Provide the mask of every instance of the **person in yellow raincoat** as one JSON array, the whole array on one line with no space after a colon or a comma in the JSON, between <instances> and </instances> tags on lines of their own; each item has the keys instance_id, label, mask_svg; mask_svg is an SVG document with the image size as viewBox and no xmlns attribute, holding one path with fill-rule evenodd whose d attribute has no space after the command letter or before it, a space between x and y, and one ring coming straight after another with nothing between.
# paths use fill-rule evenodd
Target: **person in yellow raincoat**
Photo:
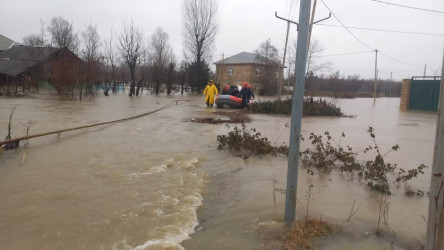
<instances>
[{"instance_id":1,"label":"person in yellow raincoat","mask_svg":"<svg viewBox=\"0 0 444 250\"><path fill-rule=\"evenodd\" d=\"M206 93L206 97L205 102L208 108L210 105L212 108L215 100L215 95L219 94L218 93L218 91L214 84L213 80L210 80L203 93L205 95Z\"/></svg>"}]
</instances>

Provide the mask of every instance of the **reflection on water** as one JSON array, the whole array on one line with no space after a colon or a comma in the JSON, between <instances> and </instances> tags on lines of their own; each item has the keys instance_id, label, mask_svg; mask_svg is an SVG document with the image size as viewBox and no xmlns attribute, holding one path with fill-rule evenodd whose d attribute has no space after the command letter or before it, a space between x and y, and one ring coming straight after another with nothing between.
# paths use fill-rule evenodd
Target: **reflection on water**
<instances>
[{"instance_id":1,"label":"reflection on water","mask_svg":"<svg viewBox=\"0 0 444 250\"><path fill-rule=\"evenodd\" d=\"M283 218L284 196L276 193L276 208L273 199L273 181L277 188L285 188L287 159L283 157L252 157L247 160L235 157L227 152L217 150L216 135L228 132L224 125L198 124L189 122L192 117L211 116L214 110L205 108L202 99L193 100L146 117L122 123L61 134L59 139L55 136L32 139L27 146L11 152L4 152L0 160L0 249L69 249L73 248L100 249L163 249L256 249L267 246L261 238L268 238L263 228L280 226ZM389 155L386 159L405 169L415 168L422 163L431 166L433 150L436 114L430 113L399 111L399 98L383 98L373 104L373 99L334 100L346 114L357 115L353 118L304 117L302 128L305 138L310 132L323 133L326 129L336 138L343 132L347 135L341 144L348 144L357 150L372 144L366 131L370 125L375 128L378 146L387 149L399 143L401 150ZM358 212L341 233L326 242L321 249L380 249L388 246L385 240L374 236L377 221L378 195L352 176L335 173L329 176L309 175L301 168L298 185L298 201L305 206L304 196L309 184L314 184L314 200L310 206L310 214L340 224L346 219L355 199ZM31 129L32 134L127 117L159 108L175 98L146 96L134 99L122 94L108 97L98 96L90 101L80 102L34 99L0 99L0 135L6 135L9 112L13 105L19 104L14 114L13 137L25 134L22 124L30 119L38 121ZM393 188L390 203L389 228L395 232L395 242L398 247L409 249L418 247L424 239L425 225L422 216L427 216L428 196L407 198L403 185ZM275 143L288 142L289 130L284 125L290 121L290 117L259 115L251 115L254 121L247 126L256 128ZM428 191L430 183L430 169L425 174L409 183L410 189ZM297 215L301 218L306 212L298 204ZM200 230L185 241L199 223ZM301 148L309 146L306 140Z\"/></svg>"}]
</instances>

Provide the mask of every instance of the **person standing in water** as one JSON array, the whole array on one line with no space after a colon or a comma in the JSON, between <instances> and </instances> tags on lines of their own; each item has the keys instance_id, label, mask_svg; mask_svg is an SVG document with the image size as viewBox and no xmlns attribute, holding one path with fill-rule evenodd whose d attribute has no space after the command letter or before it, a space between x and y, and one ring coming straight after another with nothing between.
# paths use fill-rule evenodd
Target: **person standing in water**
<instances>
[{"instance_id":1,"label":"person standing in water","mask_svg":"<svg viewBox=\"0 0 444 250\"><path fill-rule=\"evenodd\" d=\"M210 80L203 93L205 95L206 93L206 97L205 102L208 108L209 106L213 107L214 102L215 98L215 95L219 94L217 89L214 85L214 84L213 80Z\"/></svg>"},{"instance_id":2,"label":"person standing in water","mask_svg":"<svg viewBox=\"0 0 444 250\"><path fill-rule=\"evenodd\" d=\"M248 84L247 82L243 82L241 91L240 91L238 96L242 99L242 108L248 107L246 108L250 109L249 103L251 98L252 94L251 90L248 88Z\"/></svg>"}]
</instances>

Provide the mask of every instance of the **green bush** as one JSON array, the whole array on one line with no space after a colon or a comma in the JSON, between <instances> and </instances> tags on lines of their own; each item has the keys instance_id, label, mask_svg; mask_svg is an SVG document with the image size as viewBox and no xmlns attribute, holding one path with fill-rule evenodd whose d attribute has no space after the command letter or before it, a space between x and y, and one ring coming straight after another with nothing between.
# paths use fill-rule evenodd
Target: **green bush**
<instances>
[{"instance_id":1,"label":"green bush","mask_svg":"<svg viewBox=\"0 0 444 250\"><path fill-rule=\"evenodd\" d=\"M315 100L311 97L304 98L303 107L303 116L337 116L341 117L345 116L342 112L340 108L333 103L321 99ZM291 115L291 108L292 102L291 98L286 100L262 101L252 104L251 110L256 113L264 113L272 114Z\"/></svg>"}]
</instances>

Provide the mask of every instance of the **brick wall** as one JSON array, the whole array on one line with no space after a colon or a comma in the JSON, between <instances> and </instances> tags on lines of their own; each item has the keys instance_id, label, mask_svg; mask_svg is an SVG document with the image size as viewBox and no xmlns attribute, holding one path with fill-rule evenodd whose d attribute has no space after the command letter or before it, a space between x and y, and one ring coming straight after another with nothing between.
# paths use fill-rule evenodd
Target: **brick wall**
<instances>
[{"instance_id":1,"label":"brick wall","mask_svg":"<svg viewBox=\"0 0 444 250\"><path fill-rule=\"evenodd\" d=\"M266 69L263 65L253 64L217 64L216 67L216 80L220 85L223 88L226 84L231 85L241 85L245 81L252 85L252 88L255 92L265 84L266 78ZM269 70L271 84L278 84L278 79L274 76L278 69L278 67L276 66ZM256 69L261 68L261 72L260 76L256 76ZM229 75L229 68L233 68L233 75ZM281 70L281 77L283 74Z\"/></svg>"},{"instance_id":2,"label":"brick wall","mask_svg":"<svg viewBox=\"0 0 444 250\"><path fill-rule=\"evenodd\" d=\"M403 110L408 110L409 106L410 93L411 79L403 79L402 82L401 94L400 103L400 109Z\"/></svg>"}]
</instances>

